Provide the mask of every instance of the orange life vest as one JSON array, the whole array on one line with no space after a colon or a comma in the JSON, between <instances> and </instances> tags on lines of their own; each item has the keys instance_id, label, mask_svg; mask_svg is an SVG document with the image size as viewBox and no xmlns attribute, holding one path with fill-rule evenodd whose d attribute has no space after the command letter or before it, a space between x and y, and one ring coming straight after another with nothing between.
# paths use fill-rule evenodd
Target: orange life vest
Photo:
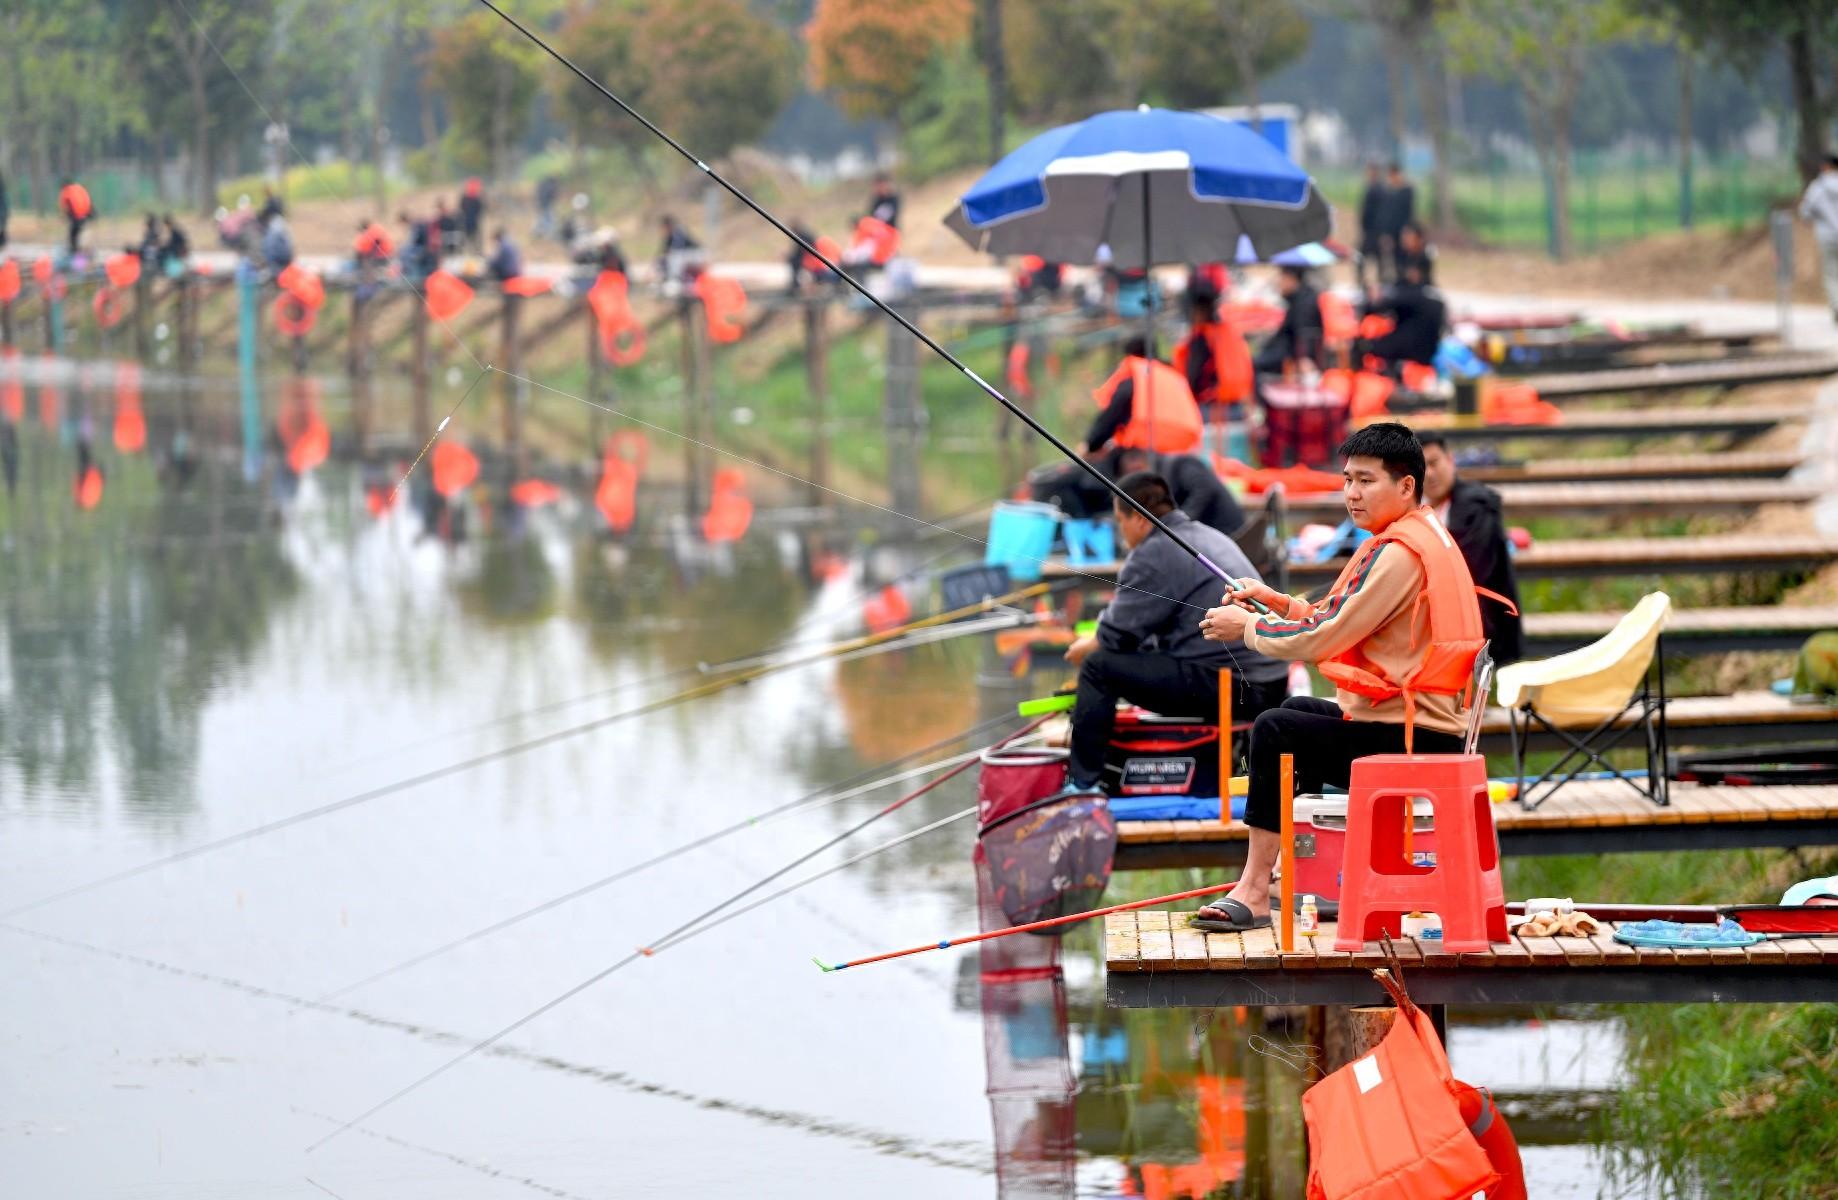
<instances>
[{"instance_id":1,"label":"orange life vest","mask_svg":"<svg viewBox=\"0 0 1838 1200\"><path fill-rule=\"evenodd\" d=\"M1486 643L1476 595L1497 596L1476 587L1459 548L1430 509L1420 506L1369 539L1343 570L1333 590L1339 594L1366 569L1371 559L1384 545L1398 544L1416 557L1424 569L1424 582L1410 613L1414 627L1418 606L1429 605L1429 644L1423 661L1406 677L1395 680L1363 655L1359 646L1318 664L1321 674L1337 686L1376 702L1402 696L1405 704L1405 749L1410 753L1417 693L1459 695L1471 686L1474 661Z\"/></svg>"},{"instance_id":2,"label":"orange life vest","mask_svg":"<svg viewBox=\"0 0 1838 1200\"><path fill-rule=\"evenodd\" d=\"M1462 1115L1445 1051L1426 1012L1408 1003L1401 1005L1392 1028L1371 1053L1330 1074L1303 1094L1303 1107L1311 1154L1305 1193L1310 1200L1470 1200L1480 1194L1494 1198L1502 1179Z\"/></svg>"},{"instance_id":3,"label":"orange life vest","mask_svg":"<svg viewBox=\"0 0 1838 1200\"><path fill-rule=\"evenodd\" d=\"M1331 292L1325 291L1318 294L1317 304L1325 341L1335 344L1348 342L1358 335L1359 325L1352 306L1345 298Z\"/></svg>"},{"instance_id":4,"label":"orange life vest","mask_svg":"<svg viewBox=\"0 0 1838 1200\"><path fill-rule=\"evenodd\" d=\"M1092 395L1100 408L1108 407L1116 389L1126 377L1133 381L1131 417L1114 435L1112 440L1118 447L1146 449L1161 453L1189 453L1201 444L1203 425L1201 413L1184 375L1165 363L1129 355Z\"/></svg>"},{"instance_id":5,"label":"orange life vest","mask_svg":"<svg viewBox=\"0 0 1838 1200\"><path fill-rule=\"evenodd\" d=\"M70 219L79 221L87 219L92 214L92 204L90 196L85 187L79 183L73 182L66 185L61 189L59 199L60 205Z\"/></svg>"},{"instance_id":6,"label":"orange life vest","mask_svg":"<svg viewBox=\"0 0 1838 1200\"><path fill-rule=\"evenodd\" d=\"M1208 344L1217 381L1213 392L1195 397L1203 404L1231 404L1251 398L1253 386L1253 359L1244 337L1233 324L1218 322L1208 322L1195 325L1191 336L1176 348L1173 354L1173 365L1185 378L1191 345L1195 336L1204 337Z\"/></svg>"}]
</instances>

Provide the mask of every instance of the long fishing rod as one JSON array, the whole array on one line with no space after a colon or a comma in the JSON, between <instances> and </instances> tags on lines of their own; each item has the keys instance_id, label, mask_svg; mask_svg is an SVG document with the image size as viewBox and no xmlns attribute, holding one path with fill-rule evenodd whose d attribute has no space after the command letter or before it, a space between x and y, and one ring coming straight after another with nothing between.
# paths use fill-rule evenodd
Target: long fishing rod
<instances>
[{"instance_id":1,"label":"long fishing rod","mask_svg":"<svg viewBox=\"0 0 1838 1200\"><path fill-rule=\"evenodd\" d=\"M941 345L769 211L642 114L490 0L478 1L540 49L629 115L731 195L843 280L857 293L926 346L1102 486L1120 502L1127 505L1222 581L1232 582L1231 576L1037 420Z\"/></svg>"},{"instance_id":2,"label":"long fishing rod","mask_svg":"<svg viewBox=\"0 0 1838 1200\"><path fill-rule=\"evenodd\" d=\"M905 794L863 820L707 910L682 923L592 975L418 1078L305 1148L310 1153L408 1095L454 1067L641 958L652 957L669 942L706 921L722 914L724 910L888 815L936 789L968 768L973 759ZM1043 716L993 744L987 750L999 749L1034 731L1049 718Z\"/></svg>"},{"instance_id":3,"label":"long fishing rod","mask_svg":"<svg viewBox=\"0 0 1838 1200\"><path fill-rule=\"evenodd\" d=\"M149 872L404 791L557 743L627 720L639 718L763 678L771 674L894 640L897 635L892 632L871 634L835 644L819 652L739 672L640 705L478 755L166 855L0 912L1 921L142 875ZM984 611L990 607L1045 593L1050 585L1036 584L1000 596L912 622L906 628L921 629L944 624Z\"/></svg>"},{"instance_id":4,"label":"long fishing rod","mask_svg":"<svg viewBox=\"0 0 1838 1200\"><path fill-rule=\"evenodd\" d=\"M1032 932L1084 921L1111 914L1143 908L1153 905L1180 901L1229 890L1236 886L1236 882L1216 885L1019 925L995 931L944 939L936 942L830 965L814 958L813 962L826 973L957 946L966 945L1026 932Z\"/></svg>"},{"instance_id":5,"label":"long fishing rod","mask_svg":"<svg viewBox=\"0 0 1838 1200\"><path fill-rule=\"evenodd\" d=\"M957 763L953 757L890 776L873 776L987 732L1011 719L1005 713L836 782L702 835L505 918L385 968L322 996L324 1000L336 998L438 957L681 856L772 819L804 808L843 801Z\"/></svg>"}]
</instances>

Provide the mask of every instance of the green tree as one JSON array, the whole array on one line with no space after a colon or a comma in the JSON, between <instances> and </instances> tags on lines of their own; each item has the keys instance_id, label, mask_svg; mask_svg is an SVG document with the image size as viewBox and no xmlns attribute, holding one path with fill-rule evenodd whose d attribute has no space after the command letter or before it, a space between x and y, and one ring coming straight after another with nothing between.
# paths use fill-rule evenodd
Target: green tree
<instances>
[{"instance_id":1,"label":"green tree","mask_svg":"<svg viewBox=\"0 0 1838 1200\"><path fill-rule=\"evenodd\" d=\"M636 48L649 80L643 90L658 122L703 158L720 157L764 133L790 98L796 83L795 49L787 30L754 12L745 0L652 0L643 10L637 25Z\"/></svg>"},{"instance_id":2,"label":"green tree","mask_svg":"<svg viewBox=\"0 0 1838 1200\"><path fill-rule=\"evenodd\" d=\"M482 165L489 177L501 178L510 168L514 142L520 139L527 128L540 83L539 50L490 11L480 11L435 32L428 58L431 80L446 98L460 155L470 164Z\"/></svg>"},{"instance_id":3,"label":"green tree","mask_svg":"<svg viewBox=\"0 0 1838 1200\"><path fill-rule=\"evenodd\" d=\"M97 87L98 79L120 78L127 51L99 0L18 0L5 6L0 25L0 61L10 78L0 83L0 102L7 106L0 123L0 157L15 185L29 177L33 203L41 212L52 210L58 176L78 173L87 160L114 146L123 134L140 135L147 129L146 112L137 102L131 72L114 87Z\"/></svg>"},{"instance_id":4,"label":"green tree","mask_svg":"<svg viewBox=\"0 0 1838 1200\"><path fill-rule=\"evenodd\" d=\"M1443 29L1459 64L1516 82L1544 171L1550 217L1549 249L1555 258L1565 259L1574 251L1568 195L1572 156L1572 125L1578 92L1593 53L1603 45L1636 31L1637 19L1616 0L1543 0L1533 5L1514 0L1456 0Z\"/></svg>"},{"instance_id":5,"label":"green tree","mask_svg":"<svg viewBox=\"0 0 1838 1200\"><path fill-rule=\"evenodd\" d=\"M917 95L923 83L925 67L939 50L967 43L971 32L971 0L910 0L893 6L881 0L818 0L806 32L813 85L832 94L846 111L857 117L875 116L892 117Z\"/></svg>"},{"instance_id":6,"label":"green tree","mask_svg":"<svg viewBox=\"0 0 1838 1200\"><path fill-rule=\"evenodd\" d=\"M642 112L650 108L646 88L650 78L636 49L642 8L635 0L612 0L600 3L576 5L565 18L556 38L557 49L589 75ZM578 143L595 143L636 153L648 144L649 135L639 124L569 72L557 71L546 77L557 114Z\"/></svg>"},{"instance_id":7,"label":"green tree","mask_svg":"<svg viewBox=\"0 0 1838 1200\"><path fill-rule=\"evenodd\" d=\"M212 211L221 159L259 112L244 89L245 82L258 79L269 55L274 0L188 0L182 5L165 0L127 0L123 30L145 88L155 123L187 124L190 130L190 167L194 200L201 212Z\"/></svg>"}]
</instances>

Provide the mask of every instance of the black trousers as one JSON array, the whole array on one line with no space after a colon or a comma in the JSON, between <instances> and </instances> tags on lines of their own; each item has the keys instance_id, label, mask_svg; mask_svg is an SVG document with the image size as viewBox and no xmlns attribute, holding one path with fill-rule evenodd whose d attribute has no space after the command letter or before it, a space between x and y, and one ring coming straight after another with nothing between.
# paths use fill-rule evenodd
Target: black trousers
<instances>
[{"instance_id":1,"label":"black trousers","mask_svg":"<svg viewBox=\"0 0 1838 1200\"><path fill-rule=\"evenodd\" d=\"M1247 826L1276 833L1280 828L1280 758L1285 752L1294 756L1294 793L1318 792L1324 785L1347 787L1353 760L1375 754L1400 754L1404 752L1404 728L1401 724L1346 720L1335 701L1312 697L1292 697L1256 718L1250 737L1250 778L1245 815ZM1418 726L1414 732L1413 752L1429 754L1455 754L1463 749L1462 737Z\"/></svg>"},{"instance_id":2,"label":"black trousers","mask_svg":"<svg viewBox=\"0 0 1838 1200\"><path fill-rule=\"evenodd\" d=\"M1092 785L1101 779L1105 755L1115 724L1115 705L1120 699L1166 716L1193 716L1208 722L1216 719L1219 701L1218 666L1158 654L1118 652L1100 649L1091 653L1080 669L1072 726L1069 781ZM1255 684L1234 672L1234 721L1252 718L1282 703L1287 688L1285 679Z\"/></svg>"},{"instance_id":3,"label":"black trousers","mask_svg":"<svg viewBox=\"0 0 1838 1200\"><path fill-rule=\"evenodd\" d=\"M1110 515L1113 503L1112 493L1079 466L1068 463L1038 475L1031 484L1032 498L1037 501L1055 504L1068 516L1077 519L1101 518ZM1092 459L1092 465L1108 478L1117 479L1121 451L1113 448Z\"/></svg>"}]
</instances>

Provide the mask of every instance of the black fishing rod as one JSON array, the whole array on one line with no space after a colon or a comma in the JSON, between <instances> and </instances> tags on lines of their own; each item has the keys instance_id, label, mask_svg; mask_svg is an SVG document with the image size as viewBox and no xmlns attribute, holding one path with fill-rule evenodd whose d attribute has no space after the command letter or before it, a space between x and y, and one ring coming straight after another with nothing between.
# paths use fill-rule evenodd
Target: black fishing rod
<instances>
[{"instance_id":1,"label":"black fishing rod","mask_svg":"<svg viewBox=\"0 0 1838 1200\"><path fill-rule=\"evenodd\" d=\"M848 284L857 293L980 388L986 394L1099 483L1119 501L1131 508L1218 578L1230 584L1236 581L1226 572L1028 413L894 308L884 302L848 272L683 145L490 0L478 1L540 49L630 116L732 196Z\"/></svg>"}]
</instances>

